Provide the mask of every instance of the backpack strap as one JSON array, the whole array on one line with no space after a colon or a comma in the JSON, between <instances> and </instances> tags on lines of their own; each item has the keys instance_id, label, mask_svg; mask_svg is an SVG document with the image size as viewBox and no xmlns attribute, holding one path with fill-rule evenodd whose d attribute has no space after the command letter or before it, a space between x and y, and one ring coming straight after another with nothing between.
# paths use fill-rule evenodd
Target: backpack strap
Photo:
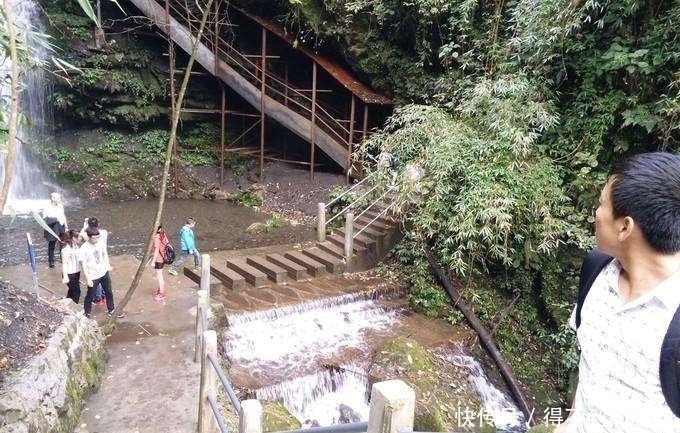
<instances>
[{"instance_id":1,"label":"backpack strap","mask_svg":"<svg viewBox=\"0 0 680 433\"><path fill-rule=\"evenodd\" d=\"M603 253L596 249L594 249L589 252L584 260L580 270L580 276L578 293L575 318L576 327L579 328L581 321L581 310L586 297L593 283L601 271L607 264L613 260L613 257Z\"/></svg>"},{"instance_id":2,"label":"backpack strap","mask_svg":"<svg viewBox=\"0 0 680 433\"><path fill-rule=\"evenodd\" d=\"M680 305L674 315L671 321L663 341L661 349L659 369L659 373L662 391L668 405L674 414L680 418Z\"/></svg>"}]
</instances>

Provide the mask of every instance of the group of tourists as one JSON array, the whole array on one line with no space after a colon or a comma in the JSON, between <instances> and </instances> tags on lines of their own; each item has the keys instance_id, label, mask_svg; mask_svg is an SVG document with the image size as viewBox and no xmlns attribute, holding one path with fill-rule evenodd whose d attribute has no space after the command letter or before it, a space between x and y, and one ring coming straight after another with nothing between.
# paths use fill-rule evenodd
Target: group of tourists
<instances>
[{"instance_id":1,"label":"group of tourists","mask_svg":"<svg viewBox=\"0 0 680 433\"><path fill-rule=\"evenodd\" d=\"M99 227L99 220L95 217L86 218L82 228L79 232L69 229L61 196L58 192L53 192L50 196L50 202L43 208L42 215L46 228L43 234L48 243L48 268L55 268L56 260L56 246L59 241L61 248L62 282L67 285L67 297L78 305L81 295L81 273L84 277L87 289L83 302L85 317L91 317L93 303L106 305L108 316L113 316L115 308L110 272L112 268L109 260L108 249L108 231ZM196 247L196 239L193 229L196 223L193 217L188 217L179 232L181 255L174 261L174 250L163 226L159 225L154 236L150 249L158 283L158 287L153 294L154 299L160 301L165 299L165 285L163 275L164 266L171 263L168 272L176 276L190 254L194 256L194 270L200 269L200 254ZM116 317L123 318L125 313L119 313Z\"/></svg>"}]
</instances>

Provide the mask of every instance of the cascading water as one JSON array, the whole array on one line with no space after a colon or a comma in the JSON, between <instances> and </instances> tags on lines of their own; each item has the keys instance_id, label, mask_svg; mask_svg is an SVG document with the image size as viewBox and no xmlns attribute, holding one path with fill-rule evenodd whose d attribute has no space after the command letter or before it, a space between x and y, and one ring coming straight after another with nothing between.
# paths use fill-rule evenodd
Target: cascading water
<instances>
[{"instance_id":1,"label":"cascading water","mask_svg":"<svg viewBox=\"0 0 680 433\"><path fill-rule=\"evenodd\" d=\"M370 366L373 349L369 341L398 335L409 315L403 313L406 307L403 303L388 304L357 293L282 308L230 317L229 326L225 333L225 352L231 365L230 374L235 384L254 390L256 399L280 401L304 426L325 426L341 423L367 421L369 388L366 372ZM441 358L468 371L469 380L485 410L493 419L498 432L524 432L526 428L522 414L508 398L491 384L481 367L473 358L460 354L460 350L442 349L436 353Z\"/></svg>"},{"instance_id":2,"label":"cascading water","mask_svg":"<svg viewBox=\"0 0 680 433\"><path fill-rule=\"evenodd\" d=\"M472 357L461 353L461 349L457 348L457 353L452 353L450 350L440 351L439 357L457 365L463 366L469 370L469 374L468 379L484 408L484 411L493 422L497 432L512 433L520 433L526 430L526 421L524 416L520 410L515 406L505 394L492 385L479 362Z\"/></svg>"},{"instance_id":3,"label":"cascading water","mask_svg":"<svg viewBox=\"0 0 680 433\"><path fill-rule=\"evenodd\" d=\"M307 421L311 424L328 425L337 423L344 418L354 421L365 420L368 414L367 393L368 383L364 373L367 367L370 351L364 342L366 335L384 333L396 322L397 311L383 309L373 300L357 299L355 295L346 295L342 297L304 304L302 308L274 310L274 316L253 315L251 320L247 319L237 324L233 319L227 332L227 352L232 365L232 374L239 370L250 377L250 387L256 390L257 398L263 400L279 400L295 416L302 422Z\"/></svg>"},{"instance_id":4,"label":"cascading water","mask_svg":"<svg viewBox=\"0 0 680 433\"><path fill-rule=\"evenodd\" d=\"M15 154L15 160L5 212L11 208L14 212L21 213L41 207L41 203L45 202L51 192L59 189L50 183L43 170L36 164L31 151L31 146L45 142L52 131L53 121L53 112L48 101L51 91L50 84L41 68L36 67L29 70L23 69L21 76L21 93L19 110L24 120L19 125ZM44 43L37 39L43 37L39 6L35 0L11 0L14 22L17 32L31 49L31 53L39 64L49 56ZM9 59L0 59L0 75L8 76L12 66ZM0 86L0 94L4 98L10 95L10 85L6 80ZM4 178L6 158L3 154L0 158L0 181Z\"/></svg>"}]
</instances>

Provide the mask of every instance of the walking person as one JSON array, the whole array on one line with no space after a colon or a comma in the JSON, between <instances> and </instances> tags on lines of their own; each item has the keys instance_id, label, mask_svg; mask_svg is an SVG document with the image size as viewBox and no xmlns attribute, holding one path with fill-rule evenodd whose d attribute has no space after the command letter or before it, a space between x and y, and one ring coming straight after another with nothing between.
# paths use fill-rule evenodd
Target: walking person
<instances>
[{"instance_id":1,"label":"walking person","mask_svg":"<svg viewBox=\"0 0 680 433\"><path fill-rule=\"evenodd\" d=\"M164 282L163 269L165 262L165 256L166 248L169 243L169 240L165 231L161 225L159 225L153 238L152 249L152 255L158 283L158 289L154 292L153 297L156 301L161 301L165 299L165 287Z\"/></svg>"},{"instance_id":2,"label":"walking person","mask_svg":"<svg viewBox=\"0 0 680 433\"><path fill-rule=\"evenodd\" d=\"M112 316L115 308L110 275L110 267L108 255L104 244L99 242L100 237L99 230L95 227L88 227L86 231L88 241L80 247L79 259L81 263L82 272L85 277L87 285L87 292L84 301L84 312L86 317L90 317L91 313L94 290L97 285L101 283L106 303L108 317ZM120 314L116 317L122 318L125 314Z\"/></svg>"},{"instance_id":3,"label":"walking person","mask_svg":"<svg viewBox=\"0 0 680 433\"><path fill-rule=\"evenodd\" d=\"M106 229L100 228L98 218L93 216L85 219L83 226L79 234L79 239L86 243L88 239L87 230L90 227L99 229L99 243L103 244L104 248L107 252L107 259L108 257L108 239L109 233ZM100 306L104 304L105 300L101 284L98 284L95 288L92 302L97 305ZM110 263L109 266L109 271L111 268Z\"/></svg>"},{"instance_id":4,"label":"walking person","mask_svg":"<svg viewBox=\"0 0 680 433\"><path fill-rule=\"evenodd\" d=\"M597 249L606 257L599 272L595 268L590 289L572 314L570 324L576 330L580 347L579 380L570 415L555 431L562 433L604 432L619 433L680 433L680 411L672 412L665 387L667 370L663 368L661 351L667 332L671 332L680 303L680 157L670 153L656 152L636 155L613 168L602 190L595 216L595 230ZM677 396L678 382L674 381L669 388ZM590 268L584 263L582 270Z\"/></svg>"},{"instance_id":5,"label":"walking person","mask_svg":"<svg viewBox=\"0 0 680 433\"><path fill-rule=\"evenodd\" d=\"M50 202L43 208L42 215L44 221L56 235L56 238L53 234L46 230L44 232L44 237L48 242L48 262L49 268L55 268L55 255L56 243L68 228L64 207L62 201L61 195L55 191L50 194Z\"/></svg>"},{"instance_id":6,"label":"walking person","mask_svg":"<svg viewBox=\"0 0 680 433\"><path fill-rule=\"evenodd\" d=\"M66 297L73 300L78 305L81 293L80 286L80 277L81 269L79 259L79 253L78 236L74 230L69 230L62 235L61 241L63 246L61 251L62 265L62 282L66 284L68 288Z\"/></svg>"},{"instance_id":7,"label":"walking person","mask_svg":"<svg viewBox=\"0 0 680 433\"><path fill-rule=\"evenodd\" d=\"M192 254L194 259L194 270L200 270L200 254L196 247L196 238L193 229L196 223L192 217L188 217L185 223L179 232L180 246L181 252L179 257L169 268L168 272L173 275L178 275L178 269L182 269L185 262L189 254Z\"/></svg>"}]
</instances>

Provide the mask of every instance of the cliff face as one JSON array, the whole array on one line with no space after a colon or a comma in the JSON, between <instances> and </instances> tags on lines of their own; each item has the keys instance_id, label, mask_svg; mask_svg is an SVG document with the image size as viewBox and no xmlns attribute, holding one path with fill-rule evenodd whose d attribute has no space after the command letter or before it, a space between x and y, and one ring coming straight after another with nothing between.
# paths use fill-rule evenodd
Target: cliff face
<instances>
[{"instance_id":1,"label":"cliff face","mask_svg":"<svg viewBox=\"0 0 680 433\"><path fill-rule=\"evenodd\" d=\"M168 43L128 2L120 1L121 10L112 2L102 2L103 37L96 37L95 26L82 12L74 1L56 0L39 0L44 13L44 23L57 49L56 56L78 68L77 72L64 73L56 69L52 99L58 121L57 127L77 127L81 124L137 130L152 125L166 125L169 109L169 82ZM203 107L216 105L213 88L209 88L201 78L195 78L189 91L188 104ZM177 65L183 64L183 53L178 52Z\"/></svg>"}]
</instances>

